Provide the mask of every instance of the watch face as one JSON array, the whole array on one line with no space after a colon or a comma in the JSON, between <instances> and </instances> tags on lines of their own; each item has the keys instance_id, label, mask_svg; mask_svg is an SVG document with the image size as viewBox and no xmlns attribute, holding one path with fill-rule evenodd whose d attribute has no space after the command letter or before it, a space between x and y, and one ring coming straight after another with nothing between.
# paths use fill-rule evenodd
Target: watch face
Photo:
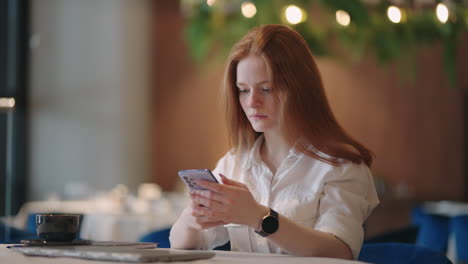
<instances>
[{"instance_id":1,"label":"watch face","mask_svg":"<svg viewBox=\"0 0 468 264\"><path fill-rule=\"evenodd\" d=\"M278 227L278 219L272 216L269 216L262 221L262 228L263 232L268 233L266 234L271 234L277 231Z\"/></svg>"}]
</instances>

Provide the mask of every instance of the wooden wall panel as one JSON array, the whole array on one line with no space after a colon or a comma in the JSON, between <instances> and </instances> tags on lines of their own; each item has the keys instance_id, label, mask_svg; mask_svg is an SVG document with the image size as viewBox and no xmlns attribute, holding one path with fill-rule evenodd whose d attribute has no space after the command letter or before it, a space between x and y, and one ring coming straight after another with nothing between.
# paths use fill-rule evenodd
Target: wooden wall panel
<instances>
[{"instance_id":1,"label":"wooden wall panel","mask_svg":"<svg viewBox=\"0 0 468 264\"><path fill-rule=\"evenodd\" d=\"M440 45L422 49L417 61L418 75L404 77L405 68L396 63L386 66L379 65L371 58L367 58L356 64L347 65L325 58L318 60L330 102L338 119L351 134L371 148L377 156L373 168L375 175L384 179L392 190L400 186L407 186L409 199L461 199L464 194L463 151L464 135L463 97L462 86L468 90L468 37L464 36L459 54L460 87L456 89L448 85L443 70ZM155 40L156 55L154 113L155 138L154 145L156 149L154 179L166 189L173 189L178 182L176 172L180 169L214 167L217 160L228 150L222 112L217 104L218 89L222 82L223 64L197 65L191 62L182 35L184 20L181 16L176 1L156 1Z\"/></svg>"}]
</instances>

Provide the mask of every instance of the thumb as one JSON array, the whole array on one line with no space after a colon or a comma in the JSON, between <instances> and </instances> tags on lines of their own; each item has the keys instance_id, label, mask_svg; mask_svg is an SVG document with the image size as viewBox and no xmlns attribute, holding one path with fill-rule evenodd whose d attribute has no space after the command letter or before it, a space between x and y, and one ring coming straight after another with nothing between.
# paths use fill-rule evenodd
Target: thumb
<instances>
[{"instance_id":1,"label":"thumb","mask_svg":"<svg viewBox=\"0 0 468 264\"><path fill-rule=\"evenodd\" d=\"M243 189L247 189L247 188L244 184L237 181L232 180L227 178L227 177L220 173L219 175L221 178L223 184L236 187L243 188Z\"/></svg>"}]
</instances>

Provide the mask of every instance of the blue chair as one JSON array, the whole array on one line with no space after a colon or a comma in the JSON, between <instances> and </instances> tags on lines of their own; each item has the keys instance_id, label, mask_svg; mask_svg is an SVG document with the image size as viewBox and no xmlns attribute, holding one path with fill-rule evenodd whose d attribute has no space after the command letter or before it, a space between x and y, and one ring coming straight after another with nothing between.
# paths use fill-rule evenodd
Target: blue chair
<instances>
[{"instance_id":1,"label":"blue chair","mask_svg":"<svg viewBox=\"0 0 468 264\"><path fill-rule=\"evenodd\" d=\"M411 225L415 226L419 226L423 221L424 216L427 214L424 209L422 205L417 205L412 208L410 213L411 219Z\"/></svg>"},{"instance_id":2,"label":"blue chair","mask_svg":"<svg viewBox=\"0 0 468 264\"><path fill-rule=\"evenodd\" d=\"M12 243L20 243L21 240L37 239L37 235L35 233L29 232L12 227L1 222L0 223L0 243L5 243L3 244Z\"/></svg>"},{"instance_id":3,"label":"blue chair","mask_svg":"<svg viewBox=\"0 0 468 264\"><path fill-rule=\"evenodd\" d=\"M452 218L451 223L452 232L454 233L455 237L456 258L458 262L463 263L468 263L468 215L460 215Z\"/></svg>"},{"instance_id":4,"label":"blue chair","mask_svg":"<svg viewBox=\"0 0 468 264\"><path fill-rule=\"evenodd\" d=\"M450 218L445 216L429 214L425 214L420 216L419 230L416 241L416 245L427 247L443 254L445 254L447 250L449 234L450 232Z\"/></svg>"},{"instance_id":5,"label":"blue chair","mask_svg":"<svg viewBox=\"0 0 468 264\"><path fill-rule=\"evenodd\" d=\"M26 227L26 231L31 233L35 233L36 231L36 213L30 213L27 217Z\"/></svg>"},{"instance_id":6,"label":"blue chair","mask_svg":"<svg viewBox=\"0 0 468 264\"><path fill-rule=\"evenodd\" d=\"M161 248L170 248L170 245L169 236L171 228L165 228L167 229L163 229L152 232L143 236L139 241L142 242L149 242L158 243L158 247Z\"/></svg>"},{"instance_id":7,"label":"blue chair","mask_svg":"<svg viewBox=\"0 0 468 264\"><path fill-rule=\"evenodd\" d=\"M452 262L444 255L438 252L428 248L412 244L398 243L378 243L372 244L364 244L359 255L358 260L360 261L378 264L452 264Z\"/></svg>"}]
</instances>

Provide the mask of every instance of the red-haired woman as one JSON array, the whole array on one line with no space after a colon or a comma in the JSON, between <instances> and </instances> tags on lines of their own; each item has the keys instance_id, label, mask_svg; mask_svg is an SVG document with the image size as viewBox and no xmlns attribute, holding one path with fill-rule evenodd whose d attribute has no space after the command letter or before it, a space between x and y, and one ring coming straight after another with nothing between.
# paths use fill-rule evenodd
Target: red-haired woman
<instances>
[{"instance_id":1,"label":"red-haired woman","mask_svg":"<svg viewBox=\"0 0 468 264\"><path fill-rule=\"evenodd\" d=\"M265 25L253 29L234 46L228 60L223 90L232 149L219 162L214 172L223 184L202 181L198 183L208 191L191 191L191 203L183 212L172 228L170 238L172 247L188 249L211 249L230 241L232 250L255 252L285 253L302 256L332 257L349 259L357 258L364 238L363 223L379 202L369 167L372 162L372 153L346 133L336 120L327 101L318 68L304 39L294 30L282 25Z\"/></svg>"}]
</instances>

